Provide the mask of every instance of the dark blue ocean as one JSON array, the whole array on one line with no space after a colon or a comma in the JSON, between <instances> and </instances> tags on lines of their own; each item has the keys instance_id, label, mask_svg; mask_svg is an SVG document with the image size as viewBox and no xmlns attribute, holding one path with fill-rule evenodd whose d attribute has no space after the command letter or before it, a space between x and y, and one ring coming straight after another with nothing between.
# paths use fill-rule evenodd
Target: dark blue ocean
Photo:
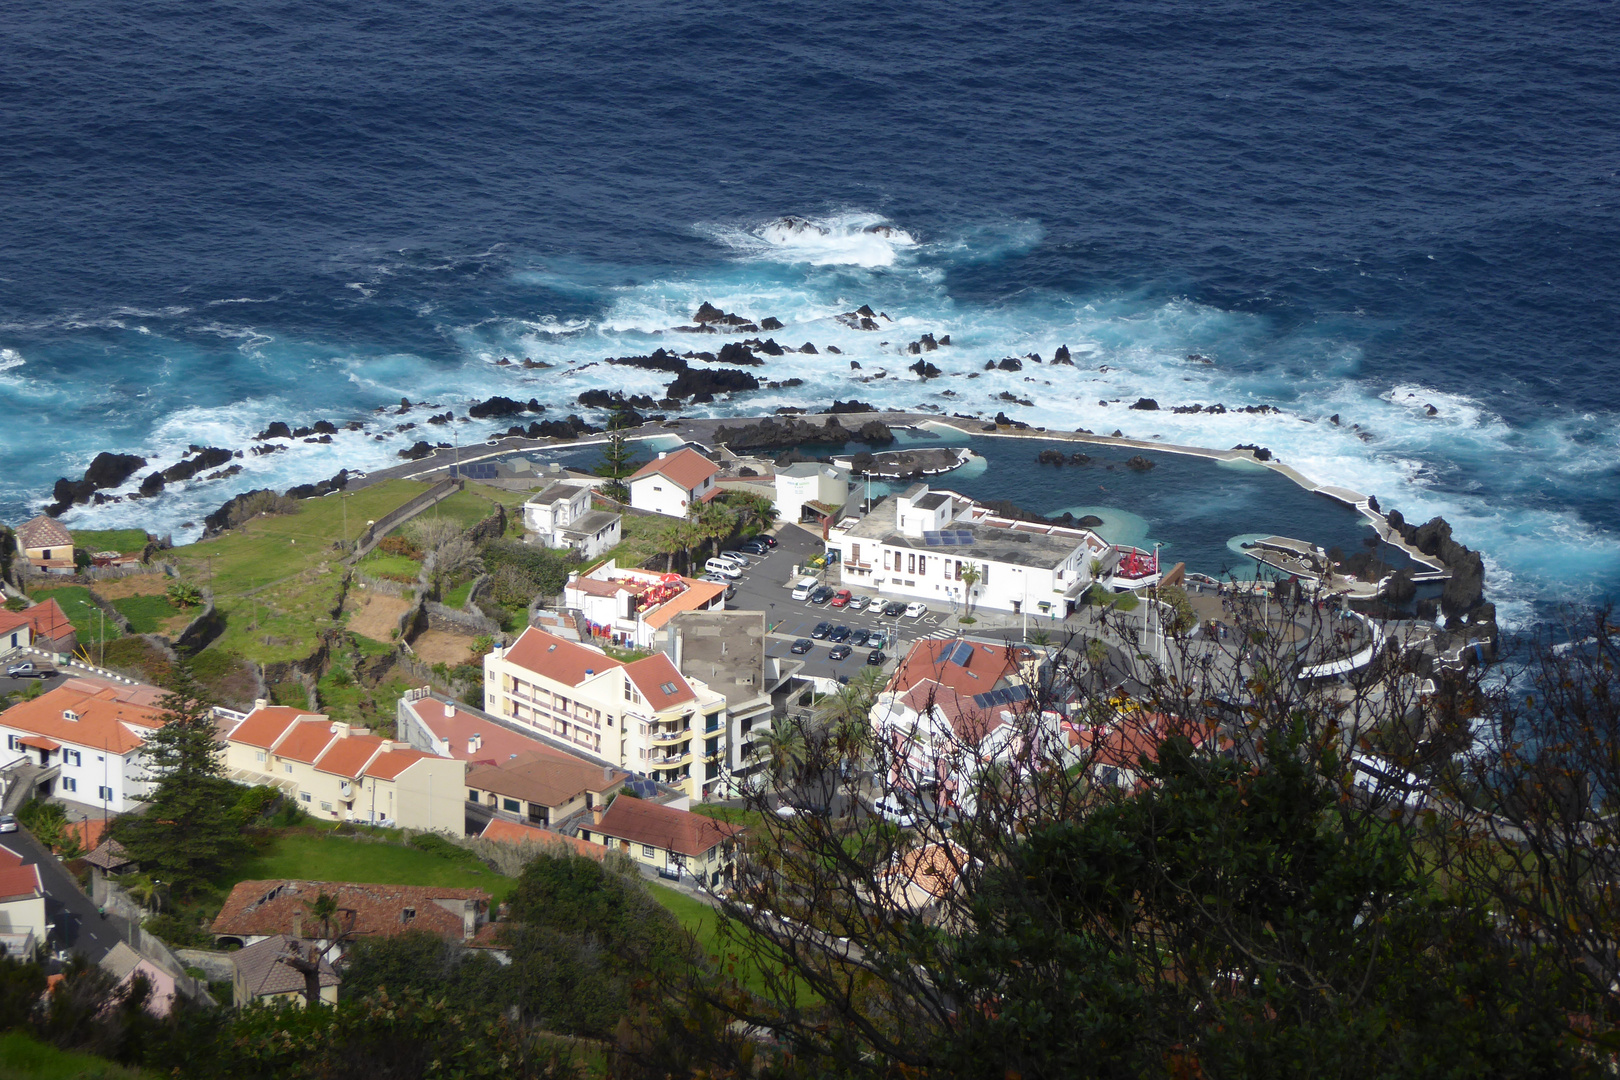
<instances>
[{"instance_id":1,"label":"dark blue ocean","mask_svg":"<svg viewBox=\"0 0 1620 1080\"><path fill-rule=\"evenodd\" d=\"M245 461L240 476L173 487L159 499L75 510L67 521L176 530L237 490L323 478L342 465L380 466L423 432L377 427L375 408L407 398L455 407L494 393L540 398L559 416L591 386L656 391L653 373L585 364L667 345L714 349L716 340L664 333L706 300L751 318L782 320L776 341L819 351L772 358L762 375L806 384L715 403L708 412L751 412L839 397L973 413L1005 409L1032 423L1215 445L1261 443L1315 479L1368 491L1416 518L1445 514L1461 540L1486 551L1492 595L1519 626L1563 600L1613 595L1620 584L1620 214L1620 7L1610 3L1226 3L672 4L628 0L619 4L71 3L9 7L0 17L0 518L36 513L58 475L77 477L100 449L131 450L167 466L191 443L239 448L269 420L366 419L371 429ZM906 371L903 345L926 332L953 336L929 383ZM1076 366L981 373L985 361L1065 346ZM876 333L848 329L831 317L866 303L891 317ZM1277 405L1277 415L1169 413L1170 405ZM496 365L501 356L553 363L549 370ZM1143 395L1166 407L1154 414L1124 408Z\"/></svg>"}]
</instances>

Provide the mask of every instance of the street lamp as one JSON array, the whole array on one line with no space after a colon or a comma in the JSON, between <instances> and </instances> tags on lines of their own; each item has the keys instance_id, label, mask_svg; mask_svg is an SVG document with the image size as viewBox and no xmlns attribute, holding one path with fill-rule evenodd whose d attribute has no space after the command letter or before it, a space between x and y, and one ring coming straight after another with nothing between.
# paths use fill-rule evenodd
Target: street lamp
<instances>
[{"instance_id":1,"label":"street lamp","mask_svg":"<svg viewBox=\"0 0 1620 1080\"><path fill-rule=\"evenodd\" d=\"M91 604L87 601L77 601L80 605L93 608L99 616L100 626L100 665L104 667L105 661L105 614L104 610L97 606Z\"/></svg>"}]
</instances>

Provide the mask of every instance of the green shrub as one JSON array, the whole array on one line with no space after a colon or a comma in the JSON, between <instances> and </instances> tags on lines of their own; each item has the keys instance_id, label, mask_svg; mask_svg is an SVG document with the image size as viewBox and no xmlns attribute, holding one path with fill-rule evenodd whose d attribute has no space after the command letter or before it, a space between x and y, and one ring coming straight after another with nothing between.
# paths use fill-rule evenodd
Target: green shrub
<instances>
[{"instance_id":1,"label":"green shrub","mask_svg":"<svg viewBox=\"0 0 1620 1080\"><path fill-rule=\"evenodd\" d=\"M245 824L255 823L273 810L282 798L282 793L278 788L268 785L259 785L245 789L237 800L235 810L240 820Z\"/></svg>"},{"instance_id":2,"label":"green shrub","mask_svg":"<svg viewBox=\"0 0 1620 1080\"><path fill-rule=\"evenodd\" d=\"M172 946L182 948L213 948L214 937L192 920L173 913L164 913L148 917L143 924L145 929Z\"/></svg>"},{"instance_id":3,"label":"green shrub","mask_svg":"<svg viewBox=\"0 0 1620 1080\"><path fill-rule=\"evenodd\" d=\"M449 859L463 859L468 853L437 833L424 833L412 835L408 842L411 847Z\"/></svg>"}]
</instances>

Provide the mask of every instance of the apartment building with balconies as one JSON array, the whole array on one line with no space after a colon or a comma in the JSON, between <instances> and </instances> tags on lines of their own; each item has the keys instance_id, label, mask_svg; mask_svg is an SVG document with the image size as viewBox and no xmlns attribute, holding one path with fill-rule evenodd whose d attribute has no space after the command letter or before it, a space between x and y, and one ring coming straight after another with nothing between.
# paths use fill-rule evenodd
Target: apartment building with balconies
<instances>
[{"instance_id":1,"label":"apartment building with balconies","mask_svg":"<svg viewBox=\"0 0 1620 1080\"><path fill-rule=\"evenodd\" d=\"M530 626L509 647L497 648L485 657L485 710L493 715L622 767L700 798L703 790L702 739L706 729L726 727L726 698L700 681L683 676L668 657L660 653L625 663L588 644L570 641Z\"/></svg>"}]
</instances>

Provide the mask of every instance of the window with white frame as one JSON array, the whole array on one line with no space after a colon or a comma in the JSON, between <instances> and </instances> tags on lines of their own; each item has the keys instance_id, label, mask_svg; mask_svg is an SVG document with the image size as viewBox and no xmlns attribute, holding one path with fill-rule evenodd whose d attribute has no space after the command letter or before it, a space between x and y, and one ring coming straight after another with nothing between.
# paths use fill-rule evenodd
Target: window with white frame
<instances>
[{"instance_id":1,"label":"window with white frame","mask_svg":"<svg viewBox=\"0 0 1620 1080\"><path fill-rule=\"evenodd\" d=\"M655 848L650 845L643 844L642 849L644 857L651 858L655 856Z\"/></svg>"},{"instance_id":2,"label":"window with white frame","mask_svg":"<svg viewBox=\"0 0 1620 1080\"><path fill-rule=\"evenodd\" d=\"M77 792L77 783L76 779L69 777L62 778L62 789L69 792Z\"/></svg>"},{"instance_id":3,"label":"window with white frame","mask_svg":"<svg viewBox=\"0 0 1620 1080\"><path fill-rule=\"evenodd\" d=\"M306 792L300 792L300 801L306 803L310 803L313 801L310 793Z\"/></svg>"},{"instance_id":4,"label":"window with white frame","mask_svg":"<svg viewBox=\"0 0 1620 1080\"><path fill-rule=\"evenodd\" d=\"M66 764L70 764L74 766L80 766L82 762L81 752L76 750L64 750L64 760Z\"/></svg>"},{"instance_id":5,"label":"window with white frame","mask_svg":"<svg viewBox=\"0 0 1620 1080\"><path fill-rule=\"evenodd\" d=\"M103 801L111 801L114 797L113 791L110 787L104 786L98 787L98 798Z\"/></svg>"}]
</instances>

